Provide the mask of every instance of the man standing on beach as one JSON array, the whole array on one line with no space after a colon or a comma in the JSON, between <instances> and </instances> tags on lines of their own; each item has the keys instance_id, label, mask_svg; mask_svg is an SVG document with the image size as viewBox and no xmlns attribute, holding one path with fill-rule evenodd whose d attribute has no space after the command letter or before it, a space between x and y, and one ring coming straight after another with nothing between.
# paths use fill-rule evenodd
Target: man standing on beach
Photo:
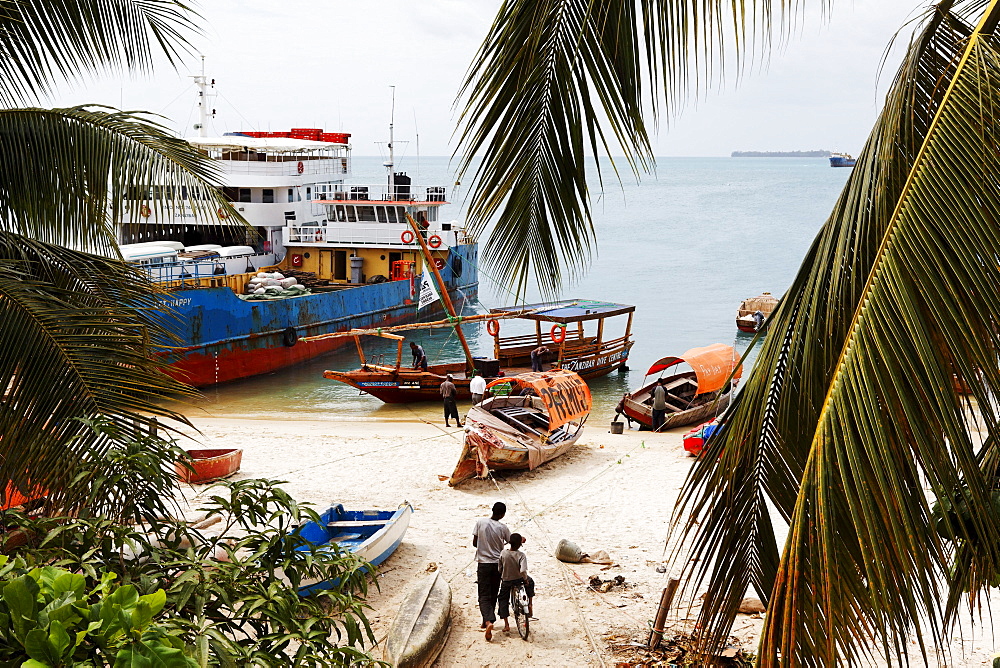
<instances>
[{"instance_id":1,"label":"man standing on beach","mask_svg":"<svg viewBox=\"0 0 1000 668\"><path fill-rule=\"evenodd\" d=\"M665 417L667 405L666 401L667 393L665 385L665 379L659 378L652 391L652 429L657 432L661 429L665 422Z\"/></svg>"},{"instance_id":2,"label":"man standing on beach","mask_svg":"<svg viewBox=\"0 0 1000 668\"><path fill-rule=\"evenodd\" d=\"M457 427L462 427L457 407L457 389L453 382L453 376L448 374L445 381L440 384L440 392L443 398L444 410L444 416L446 427L450 427L449 420L452 416L455 418Z\"/></svg>"},{"instance_id":3,"label":"man standing on beach","mask_svg":"<svg viewBox=\"0 0 1000 668\"><path fill-rule=\"evenodd\" d=\"M493 505L491 517L477 520L473 535L473 545L476 549L478 601L483 620L481 628L485 630L485 637L488 642L492 639L493 626L496 621L496 609L501 582L499 563L500 555L511 535L509 528L499 521L506 515L506 505L500 501Z\"/></svg>"},{"instance_id":4,"label":"man standing on beach","mask_svg":"<svg viewBox=\"0 0 1000 668\"><path fill-rule=\"evenodd\" d=\"M486 391L486 380L482 375L476 374L472 379L470 383L470 391L472 395L472 401L473 405L477 405L481 402Z\"/></svg>"}]
</instances>

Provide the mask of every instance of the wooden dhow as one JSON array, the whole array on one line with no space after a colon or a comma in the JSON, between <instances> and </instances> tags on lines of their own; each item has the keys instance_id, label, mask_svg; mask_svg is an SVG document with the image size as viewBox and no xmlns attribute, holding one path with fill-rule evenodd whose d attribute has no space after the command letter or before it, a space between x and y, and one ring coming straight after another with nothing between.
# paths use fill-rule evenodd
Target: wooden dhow
<instances>
[{"instance_id":1,"label":"wooden dhow","mask_svg":"<svg viewBox=\"0 0 1000 668\"><path fill-rule=\"evenodd\" d=\"M759 311L763 317L762 324L768 319L776 308L779 302L770 292L765 292L760 295L743 300L739 306L736 318L736 326L739 331L749 333L756 333L758 329L758 319L755 314Z\"/></svg>"},{"instance_id":2,"label":"wooden dhow","mask_svg":"<svg viewBox=\"0 0 1000 668\"><path fill-rule=\"evenodd\" d=\"M491 395L468 412L463 450L448 484L453 486L472 477L485 478L491 470L531 470L567 452L579 439L592 406L590 389L579 374L563 369L554 369L547 372L533 372L495 380L486 387Z\"/></svg>"},{"instance_id":3,"label":"wooden dhow","mask_svg":"<svg viewBox=\"0 0 1000 668\"><path fill-rule=\"evenodd\" d=\"M680 356L663 358L654 363L646 373L643 386L634 392L625 394L617 408L618 414L624 414L630 425L634 421L648 428L652 428L652 391L659 379L646 383L649 377L655 374L660 376L669 369L673 370L682 363L688 364L692 370L675 373L665 378L665 387L667 391L667 410L662 430L710 420L726 408L730 403L736 384L742 373L738 355L732 346L717 343L704 347L690 349Z\"/></svg>"}]
</instances>

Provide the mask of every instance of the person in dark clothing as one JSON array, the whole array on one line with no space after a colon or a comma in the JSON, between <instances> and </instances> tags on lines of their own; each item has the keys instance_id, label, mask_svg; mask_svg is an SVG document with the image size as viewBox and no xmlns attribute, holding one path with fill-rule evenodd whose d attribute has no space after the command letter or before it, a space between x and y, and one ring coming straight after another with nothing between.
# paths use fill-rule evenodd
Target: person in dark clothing
<instances>
[{"instance_id":1,"label":"person in dark clothing","mask_svg":"<svg viewBox=\"0 0 1000 668\"><path fill-rule=\"evenodd\" d=\"M412 368L415 369L419 368L427 372L428 365L427 358L423 348L419 345L412 341L409 343L413 359Z\"/></svg>"},{"instance_id":2,"label":"person in dark clothing","mask_svg":"<svg viewBox=\"0 0 1000 668\"><path fill-rule=\"evenodd\" d=\"M499 563L500 555L511 536L509 528L499 521L505 516L506 508L504 503L498 502L493 505L491 518L480 518L475 525L472 544L476 549L478 601L483 620L481 628L485 630L485 637L487 641L491 640L493 625L496 621L496 610L501 582Z\"/></svg>"},{"instance_id":3,"label":"person in dark clothing","mask_svg":"<svg viewBox=\"0 0 1000 668\"><path fill-rule=\"evenodd\" d=\"M761 331L762 328L766 319L762 311L758 310L753 314L753 318L755 323L755 331Z\"/></svg>"},{"instance_id":4,"label":"person in dark clothing","mask_svg":"<svg viewBox=\"0 0 1000 668\"><path fill-rule=\"evenodd\" d=\"M458 427L462 427L457 407L457 389L453 382L453 376L448 374L445 381L440 386L440 392L443 398L444 410L444 416L446 427L450 427L449 420L453 416Z\"/></svg>"},{"instance_id":5,"label":"person in dark clothing","mask_svg":"<svg viewBox=\"0 0 1000 668\"><path fill-rule=\"evenodd\" d=\"M667 399L666 380L663 378L659 378L651 393L652 399L652 430L659 431L664 426L667 406L666 399Z\"/></svg>"},{"instance_id":6,"label":"person in dark clothing","mask_svg":"<svg viewBox=\"0 0 1000 668\"><path fill-rule=\"evenodd\" d=\"M531 368L533 372L539 372L543 370L542 367L543 365L542 356L548 353L549 349L545 346L539 346L539 347L531 351L530 355L531 363Z\"/></svg>"}]
</instances>

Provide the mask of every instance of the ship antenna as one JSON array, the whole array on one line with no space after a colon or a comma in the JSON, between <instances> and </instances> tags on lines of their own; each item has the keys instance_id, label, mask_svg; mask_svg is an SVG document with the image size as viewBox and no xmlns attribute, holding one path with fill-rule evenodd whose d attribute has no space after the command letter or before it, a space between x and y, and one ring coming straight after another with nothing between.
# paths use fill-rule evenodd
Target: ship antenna
<instances>
[{"instance_id":1,"label":"ship antenna","mask_svg":"<svg viewBox=\"0 0 1000 668\"><path fill-rule=\"evenodd\" d=\"M389 155L388 161L385 164L388 173L389 199L395 200L394 177L394 152L393 148L394 141L393 137L394 123L395 86L390 86L392 96L391 111L389 129L389 141L388 145Z\"/></svg>"},{"instance_id":2,"label":"ship antenna","mask_svg":"<svg viewBox=\"0 0 1000 668\"><path fill-rule=\"evenodd\" d=\"M209 82L205 74L205 58L202 54L201 59L201 74L193 77L195 83L199 90L198 94L199 98L198 102L199 120L195 127L198 132L198 136L203 137L207 137L207 123L210 115L214 119L215 113L214 107L209 112L209 99L215 97L215 93L208 93L209 89L214 90L215 83L214 79Z\"/></svg>"}]
</instances>

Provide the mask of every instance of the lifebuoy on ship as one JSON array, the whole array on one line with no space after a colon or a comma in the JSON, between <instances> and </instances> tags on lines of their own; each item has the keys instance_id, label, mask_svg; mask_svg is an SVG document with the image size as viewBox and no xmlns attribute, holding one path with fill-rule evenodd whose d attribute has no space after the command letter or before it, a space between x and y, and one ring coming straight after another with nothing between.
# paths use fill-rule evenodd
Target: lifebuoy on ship
<instances>
[{"instance_id":1,"label":"lifebuoy on ship","mask_svg":"<svg viewBox=\"0 0 1000 668\"><path fill-rule=\"evenodd\" d=\"M228 214L224 208L220 206L217 210L217 215L219 219L224 219L228 218Z\"/></svg>"},{"instance_id":2,"label":"lifebuoy on ship","mask_svg":"<svg viewBox=\"0 0 1000 668\"><path fill-rule=\"evenodd\" d=\"M301 267L303 264L303 256L300 254L292 254L291 258L291 262L294 267Z\"/></svg>"},{"instance_id":3,"label":"lifebuoy on ship","mask_svg":"<svg viewBox=\"0 0 1000 668\"><path fill-rule=\"evenodd\" d=\"M139 212L142 217L147 218L151 215L151 211L150 207L146 205L142 205Z\"/></svg>"},{"instance_id":4,"label":"lifebuoy on ship","mask_svg":"<svg viewBox=\"0 0 1000 668\"><path fill-rule=\"evenodd\" d=\"M283 344L287 347L293 347L297 343L298 339L298 333L294 327L288 326L282 333L282 338Z\"/></svg>"},{"instance_id":5,"label":"lifebuoy on ship","mask_svg":"<svg viewBox=\"0 0 1000 668\"><path fill-rule=\"evenodd\" d=\"M300 160L297 164L297 170L298 174L303 174L304 172L304 163Z\"/></svg>"},{"instance_id":6,"label":"lifebuoy on ship","mask_svg":"<svg viewBox=\"0 0 1000 668\"><path fill-rule=\"evenodd\" d=\"M499 334L500 330L500 325L499 321L495 319L492 319L487 322L487 331L489 335L495 337Z\"/></svg>"},{"instance_id":7,"label":"lifebuoy on ship","mask_svg":"<svg viewBox=\"0 0 1000 668\"><path fill-rule=\"evenodd\" d=\"M407 244L412 243L415 238L414 233L410 230L404 230L400 236L402 243Z\"/></svg>"},{"instance_id":8,"label":"lifebuoy on ship","mask_svg":"<svg viewBox=\"0 0 1000 668\"><path fill-rule=\"evenodd\" d=\"M435 249L439 248L442 244L442 239L437 235L432 235L428 240L428 244L431 248L435 248Z\"/></svg>"},{"instance_id":9,"label":"lifebuoy on ship","mask_svg":"<svg viewBox=\"0 0 1000 668\"><path fill-rule=\"evenodd\" d=\"M560 344L566 339L566 327L557 323L553 325L550 331L550 337L554 344Z\"/></svg>"}]
</instances>

